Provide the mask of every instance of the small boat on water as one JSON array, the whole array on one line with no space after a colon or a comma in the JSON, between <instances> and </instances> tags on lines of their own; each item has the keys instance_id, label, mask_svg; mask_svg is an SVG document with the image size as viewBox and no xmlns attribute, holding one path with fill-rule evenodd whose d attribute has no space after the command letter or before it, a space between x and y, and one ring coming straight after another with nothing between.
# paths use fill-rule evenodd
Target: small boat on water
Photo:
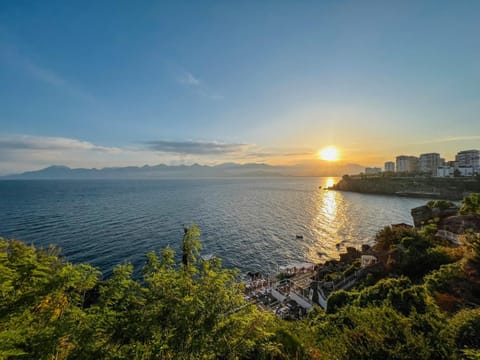
<instances>
[{"instance_id":1,"label":"small boat on water","mask_svg":"<svg viewBox=\"0 0 480 360\"><path fill-rule=\"evenodd\" d=\"M303 239L303 235L296 235L296 239Z\"/></svg>"},{"instance_id":2,"label":"small boat on water","mask_svg":"<svg viewBox=\"0 0 480 360\"><path fill-rule=\"evenodd\" d=\"M317 187L320 189L323 187L321 186Z\"/></svg>"}]
</instances>

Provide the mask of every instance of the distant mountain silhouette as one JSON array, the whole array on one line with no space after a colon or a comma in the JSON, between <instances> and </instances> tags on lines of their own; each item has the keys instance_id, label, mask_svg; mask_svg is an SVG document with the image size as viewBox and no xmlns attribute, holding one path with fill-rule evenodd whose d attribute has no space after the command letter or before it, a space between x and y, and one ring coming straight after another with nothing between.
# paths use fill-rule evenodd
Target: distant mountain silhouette
<instances>
[{"instance_id":1,"label":"distant mountain silhouette","mask_svg":"<svg viewBox=\"0 0 480 360\"><path fill-rule=\"evenodd\" d=\"M30 171L19 174L9 175L0 177L2 179L120 179L147 179L185 177L251 177L274 176L340 176L346 174L358 173L364 170L364 167L357 164L333 164L321 162L317 164L303 164L291 166L277 166L261 163L249 163L245 164L227 163L212 166L206 165L201 165L196 163L191 165L169 165L161 164L152 166L146 165L139 167L134 166L120 167L106 167L101 169L91 168L70 168L66 166L56 165L35 171Z\"/></svg>"}]
</instances>

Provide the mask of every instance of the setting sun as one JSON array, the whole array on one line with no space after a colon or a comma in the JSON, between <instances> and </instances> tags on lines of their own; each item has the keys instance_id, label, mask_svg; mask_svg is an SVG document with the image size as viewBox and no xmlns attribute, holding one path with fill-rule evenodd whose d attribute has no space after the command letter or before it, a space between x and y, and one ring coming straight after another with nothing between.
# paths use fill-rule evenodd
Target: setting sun
<instances>
[{"instance_id":1,"label":"setting sun","mask_svg":"<svg viewBox=\"0 0 480 360\"><path fill-rule=\"evenodd\" d=\"M330 161L337 161L339 158L337 149L333 147L328 147L323 149L318 152L318 155L321 160Z\"/></svg>"}]
</instances>

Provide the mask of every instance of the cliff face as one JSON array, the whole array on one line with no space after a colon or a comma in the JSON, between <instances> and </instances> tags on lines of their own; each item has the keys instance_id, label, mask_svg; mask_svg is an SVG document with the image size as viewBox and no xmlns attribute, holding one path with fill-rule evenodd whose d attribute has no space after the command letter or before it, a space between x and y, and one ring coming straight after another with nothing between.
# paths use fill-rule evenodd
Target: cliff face
<instances>
[{"instance_id":1,"label":"cliff face","mask_svg":"<svg viewBox=\"0 0 480 360\"><path fill-rule=\"evenodd\" d=\"M341 181L332 187L335 190L377 194L381 194L413 197L438 198L453 200L460 200L467 194L473 192L480 192L480 182L479 178L446 178L424 177L378 177L344 176Z\"/></svg>"},{"instance_id":2,"label":"cliff face","mask_svg":"<svg viewBox=\"0 0 480 360\"><path fill-rule=\"evenodd\" d=\"M402 183L388 178L362 178L344 177L341 181L333 186L334 189L337 190L359 192L367 193L388 194L392 194L398 191L403 190L404 187Z\"/></svg>"}]
</instances>

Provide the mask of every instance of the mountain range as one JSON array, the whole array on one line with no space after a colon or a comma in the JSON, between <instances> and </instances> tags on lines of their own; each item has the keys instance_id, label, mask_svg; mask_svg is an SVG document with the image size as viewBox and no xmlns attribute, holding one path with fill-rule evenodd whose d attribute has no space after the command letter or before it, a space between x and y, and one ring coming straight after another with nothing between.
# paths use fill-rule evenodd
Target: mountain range
<instances>
[{"instance_id":1,"label":"mountain range","mask_svg":"<svg viewBox=\"0 0 480 360\"><path fill-rule=\"evenodd\" d=\"M356 164L333 164L321 162L316 166L312 163L289 166L278 166L261 163L249 163L245 164L227 163L212 166L196 164L188 165L169 165L161 164L152 166L146 165L139 167L134 166L120 167L107 167L99 169L93 168L72 168L60 165L50 166L39 170L4 176L0 179L101 179L147 179L185 177L251 177L274 176L341 176L345 174L351 174L358 173L364 170L363 166Z\"/></svg>"}]
</instances>

